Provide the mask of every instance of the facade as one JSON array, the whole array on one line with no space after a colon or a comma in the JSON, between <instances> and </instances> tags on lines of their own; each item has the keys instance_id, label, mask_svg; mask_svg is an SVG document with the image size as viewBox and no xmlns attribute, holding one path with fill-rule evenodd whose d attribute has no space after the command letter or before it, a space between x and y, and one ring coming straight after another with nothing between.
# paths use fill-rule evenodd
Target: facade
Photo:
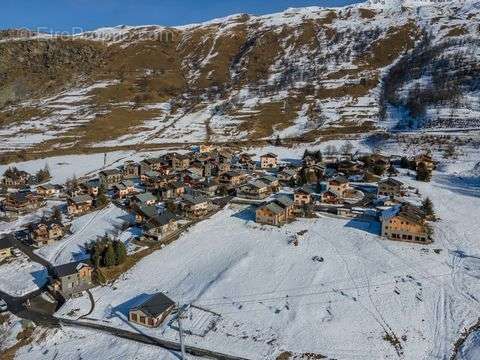
<instances>
[{"instance_id":1,"label":"facade","mask_svg":"<svg viewBox=\"0 0 480 360\"><path fill-rule=\"evenodd\" d=\"M220 175L219 180L221 183L226 184L233 186L238 186L244 183L245 183L246 179L247 179L246 174L240 171L231 170L233 171L228 171Z\"/></svg>"},{"instance_id":2,"label":"facade","mask_svg":"<svg viewBox=\"0 0 480 360\"><path fill-rule=\"evenodd\" d=\"M392 213L383 215L381 218L382 229L381 230L381 235L391 240L411 242L422 243L432 243L431 231L426 221L425 214L419 209L409 204L405 204Z\"/></svg>"},{"instance_id":3,"label":"facade","mask_svg":"<svg viewBox=\"0 0 480 360\"><path fill-rule=\"evenodd\" d=\"M52 292L60 294L65 298L68 298L93 287L94 285L92 280L93 268L90 264L82 262L74 262L55 267L54 271L55 273L55 278L51 279L49 288Z\"/></svg>"},{"instance_id":4,"label":"facade","mask_svg":"<svg viewBox=\"0 0 480 360\"><path fill-rule=\"evenodd\" d=\"M157 199L153 194L149 192L145 192L145 193L138 194L132 197L131 202L132 205L141 206L152 206L156 204L157 203Z\"/></svg>"},{"instance_id":5,"label":"facade","mask_svg":"<svg viewBox=\"0 0 480 360\"><path fill-rule=\"evenodd\" d=\"M349 184L348 179L342 176L339 176L329 181L328 188L328 189L333 191L337 194L343 197L343 193L349 189Z\"/></svg>"},{"instance_id":6,"label":"facade","mask_svg":"<svg viewBox=\"0 0 480 360\"><path fill-rule=\"evenodd\" d=\"M153 295L148 299L142 303L140 305L129 310L129 321L140 325L152 328L160 326L168 315L171 313L175 306L175 304L172 300L162 293L158 293Z\"/></svg>"},{"instance_id":7,"label":"facade","mask_svg":"<svg viewBox=\"0 0 480 360\"><path fill-rule=\"evenodd\" d=\"M133 161L126 161L123 167L123 178L126 179L134 179L139 177L140 175L140 165L137 163Z\"/></svg>"},{"instance_id":8,"label":"facade","mask_svg":"<svg viewBox=\"0 0 480 360\"><path fill-rule=\"evenodd\" d=\"M67 201L67 210L69 215L78 215L86 213L92 210L93 204L93 198L89 195L79 195L77 196L68 198Z\"/></svg>"},{"instance_id":9,"label":"facade","mask_svg":"<svg viewBox=\"0 0 480 360\"><path fill-rule=\"evenodd\" d=\"M157 241L160 241L169 235L175 233L178 229L178 224L176 216L172 213L168 211L161 214L156 214L152 217L148 219L144 225L144 229L146 230L145 235L150 238L152 238Z\"/></svg>"},{"instance_id":10,"label":"facade","mask_svg":"<svg viewBox=\"0 0 480 360\"><path fill-rule=\"evenodd\" d=\"M117 169L112 169L110 170L104 170L99 173L99 176L101 184L103 185L107 188L109 188L113 185L118 183L122 181L123 175L122 171L121 171Z\"/></svg>"},{"instance_id":11,"label":"facade","mask_svg":"<svg viewBox=\"0 0 480 360\"><path fill-rule=\"evenodd\" d=\"M278 164L278 157L276 154L270 153L269 153L262 155L260 158L260 164L262 169L269 169L276 168Z\"/></svg>"},{"instance_id":12,"label":"facade","mask_svg":"<svg viewBox=\"0 0 480 360\"><path fill-rule=\"evenodd\" d=\"M414 160L417 168L423 163L427 169L427 170L432 171L435 169L435 163L431 156L426 154L422 154L415 157Z\"/></svg>"},{"instance_id":13,"label":"facade","mask_svg":"<svg viewBox=\"0 0 480 360\"><path fill-rule=\"evenodd\" d=\"M313 194L312 190L305 186L294 191L294 202L296 206L301 207L311 204L313 202L313 198L312 194Z\"/></svg>"},{"instance_id":14,"label":"facade","mask_svg":"<svg viewBox=\"0 0 480 360\"><path fill-rule=\"evenodd\" d=\"M172 168L176 171L180 171L188 169L190 165L190 158L186 155L175 154L172 158Z\"/></svg>"}]
</instances>

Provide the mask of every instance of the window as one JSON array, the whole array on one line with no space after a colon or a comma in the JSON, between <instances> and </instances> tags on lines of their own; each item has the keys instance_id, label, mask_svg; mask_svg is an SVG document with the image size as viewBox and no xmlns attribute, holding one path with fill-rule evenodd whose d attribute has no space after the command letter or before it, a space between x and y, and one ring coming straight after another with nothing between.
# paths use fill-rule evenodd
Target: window
<instances>
[{"instance_id":1,"label":"window","mask_svg":"<svg viewBox=\"0 0 480 360\"><path fill-rule=\"evenodd\" d=\"M154 326L154 320L151 318L148 319L148 323L150 326Z\"/></svg>"},{"instance_id":2,"label":"window","mask_svg":"<svg viewBox=\"0 0 480 360\"><path fill-rule=\"evenodd\" d=\"M137 314L131 314L131 317L132 321L136 321L134 322L138 321L138 317Z\"/></svg>"},{"instance_id":3,"label":"window","mask_svg":"<svg viewBox=\"0 0 480 360\"><path fill-rule=\"evenodd\" d=\"M140 323L142 323L146 324L146 317L144 316L140 316Z\"/></svg>"}]
</instances>

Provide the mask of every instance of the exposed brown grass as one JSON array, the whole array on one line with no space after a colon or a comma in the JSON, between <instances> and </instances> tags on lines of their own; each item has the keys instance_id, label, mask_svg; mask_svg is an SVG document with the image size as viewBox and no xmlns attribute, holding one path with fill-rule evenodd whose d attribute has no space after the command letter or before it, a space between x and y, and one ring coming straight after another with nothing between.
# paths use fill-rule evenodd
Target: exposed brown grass
<instances>
[{"instance_id":1,"label":"exposed brown grass","mask_svg":"<svg viewBox=\"0 0 480 360\"><path fill-rule=\"evenodd\" d=\"M125 134L137 132L141 130L140 126L147 120L159 115L161 112L154 110L137 110L122 108L115 108L105 115L99 115L92 121L77 128L64 135L67 136L78 136L81 144L86 144L102 142L103 141L115 139Z\"/></svg>"},{"instance_id":2,"label":"exposed brown grass","mask_svg":"<svg viewBox=\"0 0 480 360\"><path fill-rule=\"evenodd\" d=\"M394 29L390 29L387 33L385 37L381 38L374 42L370 48L366 49L366 52L355 61L355 64L364 69L378 69L388 65L398 58L400 54L413 48L415 43L415 39L419 36L419 29L412 21L402 26Z\"/></svg>"},{"instance_id":3,"label":"exposed brown grass","mask_svg":"<svg viewBox=\"0 0 480 360\"><path fill-rule=\"evenodd\" d=\"M372 9L359 8L360 17L363 19L371 19L375 17L376 15L375 11L371 10Z\"/></svg>"},{"instance_id":4,"label":"exposed brown grass","mask_svg":"<svg viewBox=\"0 0 480 360\"><path fill-rule=\"evenodd\" d=\"M462 36L468 34L468 30L464 27L456 27L450 29L446 36L451 37L455 37Z\"/></svg>"}]
</instances>

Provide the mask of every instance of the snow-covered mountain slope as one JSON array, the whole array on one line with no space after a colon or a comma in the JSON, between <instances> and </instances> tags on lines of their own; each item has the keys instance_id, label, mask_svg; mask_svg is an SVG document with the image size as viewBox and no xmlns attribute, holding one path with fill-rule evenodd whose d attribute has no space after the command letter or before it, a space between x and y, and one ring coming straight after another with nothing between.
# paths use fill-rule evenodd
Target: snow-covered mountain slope
<instances>
[{"instance_id":1,"label":"snow-covered mountain slope","mask_svg":"<svg viewBox=\"0 0 480 360\"><path fill-rule=\"evenodd\" d=\"M240 14L199 24L172 28L153 26L107 28L63 38L29 32L11 31L0 34L0 148L4 154L4 160L13 154L28 157L31 152L77 152L94 147L144 146L163 143L250 141L274 137L312 139L320 137L365 132L394 126L477 127L479 114L478 47L480 7L479 1L416 1L372 0L366 3L340 8L313 7L287 10L281 13L259 16Z\"/></svg>"}]
</instances>

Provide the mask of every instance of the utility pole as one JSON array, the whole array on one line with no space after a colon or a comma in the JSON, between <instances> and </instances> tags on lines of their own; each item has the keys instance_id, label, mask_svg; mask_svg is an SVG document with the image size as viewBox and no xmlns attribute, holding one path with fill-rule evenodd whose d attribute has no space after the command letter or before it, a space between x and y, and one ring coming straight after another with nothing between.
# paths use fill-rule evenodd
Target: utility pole
<instances>
[{"instance_id":1,"label":"utility pole","mask_svg":"<svg viewBox=\"0 0 480 360\"><path fill-rule=\"evenodd\" d=\"M187 360L183 335L183 331L181 319L184 311L185 310L185 306L180 307L178 303L177 308L178 306L178 313L177 318L178 322L179 334L180 341L181 351L182 360Z\"/></svg>"}]
</instances>

